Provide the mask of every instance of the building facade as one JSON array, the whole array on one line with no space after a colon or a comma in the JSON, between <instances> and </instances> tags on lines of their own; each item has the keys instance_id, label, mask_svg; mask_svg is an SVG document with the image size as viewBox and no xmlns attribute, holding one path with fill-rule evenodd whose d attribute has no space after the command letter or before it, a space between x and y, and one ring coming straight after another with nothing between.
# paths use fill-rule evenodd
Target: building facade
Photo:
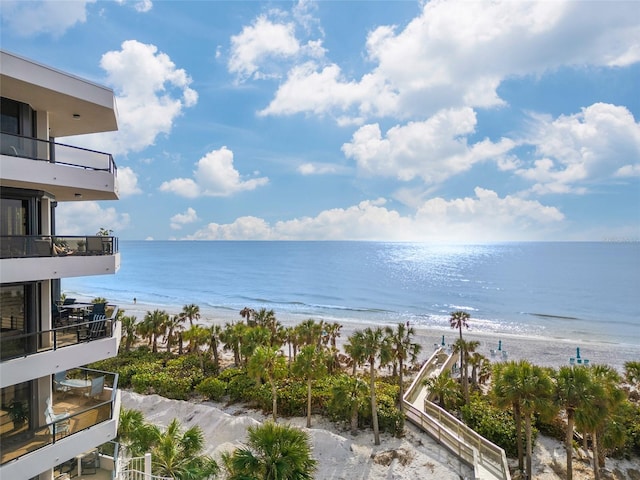
<instances>
[{"instance_id":1,"label":"building facade","mask_svg":"<svg viewBox=\"0 0 640 480\"><path fill-rule=\"evenodd\" d=\"M78 464L95 468L85 460L97 458L95 448L116 437L120 406L116 374L84 368L90 363L117 355L121 335L117 305L105 303L83 304L68 298L63 303L60 290L61 279L80 276L115 274L120 264L117 237L89 232L82 236L71 236L56 230L55 213L59 203L118 199L116 166L111 154L71 146L73 136L114 131L118 128L114 93L110 89L4 51L0 51L1 130L0 135L0 449L0 478L49 480ZM65 136L64 144L56 140Z\"/></svg>"}]
</instances>

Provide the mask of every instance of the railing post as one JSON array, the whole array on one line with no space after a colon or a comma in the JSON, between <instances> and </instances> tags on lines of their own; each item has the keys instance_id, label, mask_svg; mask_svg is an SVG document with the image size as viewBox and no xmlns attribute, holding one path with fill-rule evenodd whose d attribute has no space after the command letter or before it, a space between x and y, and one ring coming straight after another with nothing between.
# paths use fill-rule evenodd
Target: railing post
<instances>
[{"instance_id":1,"label":"railing post","mask_svg":"<svg viewBox=\"0 0 640 480\"><path fill-rule=\"evenodd\" d=\"M152 461L151 463L152 458L151 453L147 452L144 456L144 468L145 478L151 478L152 476Z\"/></svg>"}]
</instances>

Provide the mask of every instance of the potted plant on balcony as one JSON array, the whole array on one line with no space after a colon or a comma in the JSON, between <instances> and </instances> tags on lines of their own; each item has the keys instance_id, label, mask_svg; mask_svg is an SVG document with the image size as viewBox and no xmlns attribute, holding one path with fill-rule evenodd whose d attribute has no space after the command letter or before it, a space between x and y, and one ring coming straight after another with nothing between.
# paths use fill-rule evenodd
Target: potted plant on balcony
<instances>
[{"instance_id":1,"label":"potted plant on balcony","mask_svg":"<svg viewBox=\"0 0 640 480\"><path fill-rule=\"evenodd\" d=\"M77 241L77 248L78 252L84 252L85 250L86 241L83 239L81 239Z\"/></svg>"},{"instance_id":2,"label":"potted plant on balcony","mask_svg":"<svg viewBox=\"0 0 640 480\"><path fill-rule=\"evenodd\" d=\"M8 404L7 411L12 421L14 426L14 431L22 428L29 418L29 411L28 406L26 402L15 399Z\"/></svg>"}]
</instances>

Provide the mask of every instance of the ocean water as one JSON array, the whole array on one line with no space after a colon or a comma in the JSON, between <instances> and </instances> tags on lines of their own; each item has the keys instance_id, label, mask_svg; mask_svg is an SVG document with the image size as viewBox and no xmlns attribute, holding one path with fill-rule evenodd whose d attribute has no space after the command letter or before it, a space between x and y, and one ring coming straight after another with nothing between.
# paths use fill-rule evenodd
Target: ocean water
<instances>
[{"instance_id":1,"label":"ocean water","mask_svg":"<svg viewBox=\"0 0 640 480\"><path fill-rule=\"evenodd\" d=\"M374 242L120 241L121 269L116 275L62 279L62 289L67 295L82 298L105 297L112 303L131 304L135 296L139 308L180 308L189 302L199 305L204 318L240 319L238 312L244 307L273 309L278 318L297 320L309 318L381 324L403 322L450 331L448 320L450 312L463 309L471 314L471 331L640 345L640 243L513 243L482 245L444 245Z\"/></svg>"}]
</instances>

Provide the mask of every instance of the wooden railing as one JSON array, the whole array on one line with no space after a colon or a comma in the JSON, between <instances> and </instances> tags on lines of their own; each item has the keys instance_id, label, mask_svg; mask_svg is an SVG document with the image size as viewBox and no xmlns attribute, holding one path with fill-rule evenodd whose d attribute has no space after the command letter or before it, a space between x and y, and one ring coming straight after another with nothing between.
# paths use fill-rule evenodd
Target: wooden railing
<instances>
[{"instance_id":1,"label":"wooden railing","mask_svg":"<svg viewBox=\"0 0 640 480\"><path fill-rule=\"evenodd\" d=\"M438 375L444 371L449 370L456 361L456 354L449 355L446 361L442 362L443 348L438 348L423 366L407 391L403 399L403 405L407 419L419 427L463 461L473 467L477 479L482 477L480 471L486 472L494 479L507 480L511 479L505 452L502 448L492 443L443 409L426 399L423 405L414 405L423 387L423 380L433 375Z\"/></svg>"}]
</instances>

